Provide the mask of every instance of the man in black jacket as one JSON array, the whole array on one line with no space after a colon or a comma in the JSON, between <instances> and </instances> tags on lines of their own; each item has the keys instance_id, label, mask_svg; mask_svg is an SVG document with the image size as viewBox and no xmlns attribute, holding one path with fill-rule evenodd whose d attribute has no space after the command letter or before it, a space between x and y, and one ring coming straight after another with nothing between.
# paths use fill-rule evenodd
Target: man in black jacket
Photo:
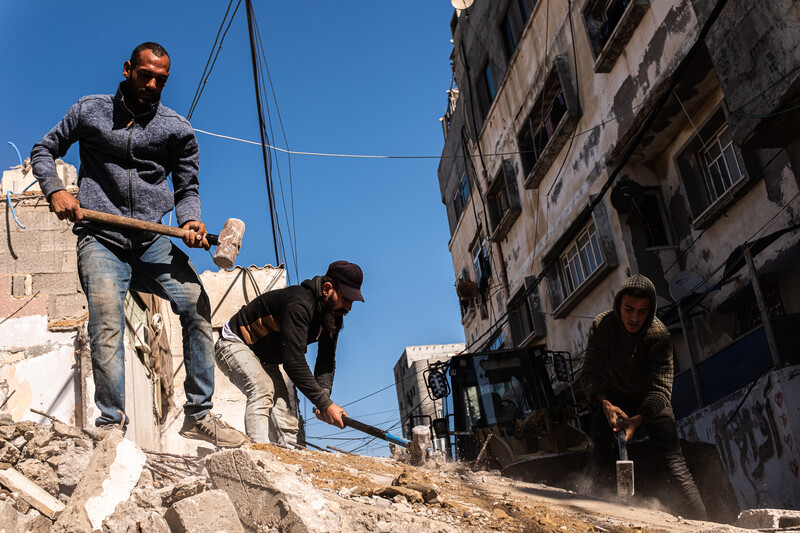
<instances>
[{"instance_id":1,"label":"man in black jacket","mask_svg":"<svg viewBox=\"0 0 800 533\"><path fill-rule=\"evenodd\" d=\"M353 301L364 301L360 288L364 275L358 265L341 260L330 264L325 275L306 280L299 285L265 293L241 308L225 325L215 347L216 358L221 369L247 397L245 416L245 432L257 442L269 442L269 428L273 433L275 443L285 446L297 441L298 421L290 408L289 393L280 370L280 364L294 384L315 406L318 419L341 428L345 427L341 417L347 413L330 399L334 375L336 344L344 315L350 311ZM305 357L307 345L318 342L318 350L314 372L309 367Z\"/></svg>"}]
</instances>

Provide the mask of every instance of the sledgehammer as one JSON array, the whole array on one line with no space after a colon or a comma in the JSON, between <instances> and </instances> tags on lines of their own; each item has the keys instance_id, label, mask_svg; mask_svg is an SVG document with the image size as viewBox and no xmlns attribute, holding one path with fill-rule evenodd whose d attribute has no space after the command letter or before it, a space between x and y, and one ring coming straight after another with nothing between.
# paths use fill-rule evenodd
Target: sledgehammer
<instances>
[{"instance_id":1,"label":"sledgehammer","mask_svg":"<svg viewBox=\"0 0 800 533\"><path fill-rule=\"evenodd\" d=\"M626 435L624 430L619 430L618 435L619 460L616 463L617 489L618 495L625 497L634 495L634 472L633 461L629 460L627 450Z\"/></svg>"},{"instance_id":2,"label":"sledgehammer","mask_svg":"<svg viewBox=\"0 0 800 533\"><path fill-rule=\"evenodd\" d=\"M217 248L213 258L214 263L221 268L229 268L233 266L240 249L245 227L244 222L238 219L233 218L226 221L219 235L206 234L206 238L209 243ZM182 239L186 231L185 229L97 211L81 208L82 217L88 220L133 229L141 230Z\"/></svg>"},{"instance_id":3,"label":"sledgehammer","mask_svg":"<svg viewBox=\"0 0 800 533\"><path fill-rule=\"evenodd\" d=\"M353 428L375 437L398 445L407 448L409 447L410 441L396 436L372 426L365 424L343 415L342 420L345 425Z\"/></svg>"}]
</instances>

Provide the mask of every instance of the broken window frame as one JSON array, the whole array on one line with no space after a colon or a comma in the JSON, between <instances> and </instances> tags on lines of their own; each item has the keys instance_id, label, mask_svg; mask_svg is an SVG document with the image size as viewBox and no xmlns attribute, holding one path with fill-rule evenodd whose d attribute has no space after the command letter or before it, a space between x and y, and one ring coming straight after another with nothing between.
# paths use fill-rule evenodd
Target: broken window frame
<instances>
[{"instance_id":1,"label":"broken window frame","mask_svg":"<svg viewBox=\"0 0 800 533\"><path fill-rule=\"evenodd\" d=\"M745 185L749 180L739 148L733 143L725 106L721 104L710 113L675 157L675 162L693 221L693 227L697 230L706 228L719 217L723 208ZM725 168L729 175L721 191L715 187L715 178L708 166L721 161L725 162ZM711 160L705 155L715 147L720 150L720 156ZM730 163L735 163L736 179L730 174Z\"/></svg>"},{"instance_id":2,"label":"broken window frame","mask_svg":"<svg viewBox=\"0 0 800 533\"><path fill-rule=\"evenodd\" d=\"M509 159L504 159L487 192L487 207L489 216L490 238L492 242L502 241L522 212L520 196L513 161Z\"/></svg>"},{"instance_id":3,"label":"broken window frame","mask_svg":"<svg viewBox=\"0 0 800 533\"><path fill-rule=\"evenodd\" d=\"M650 0L590 0L586 5L583 11L584 24L592 53L595 60L594 69L595 73L606 73L610 72L645 15L650 6Z\"/></svg>"},{"instance_id":4,"label":"broken window frame","mask_svg":"<svg viewBox=\"0 0 800 533\"><path fill-rule=\"evenodd\" d=\"M535 189L546 175L555 159L569 139L576 126L581 113L567 55L559 55L554 58L553 65L546 76L542 87L525 119L522 123L517 134L518 149L525 177L524 184L526 189Z\"/></svg>"},{"instance_id":5,"label":"broken window frame","mask_svg":"<svg viewBox=\"0 0 800 533\"><path fill-rule=\"evenodd\" d=\"M457 222L461 217L471 196L471 187L467 172L463 171L459 184L454 195L453 204L456 217L455 218Z\"/></svg>"},{"instance_id":6,"label":"broken window frame","mask_svg":"<svg viewBox=\"0 0 800 533\"><path fill-rule=\"evenodd\" d=\"M497 92L497 88L491 63L487 58L475 84L475 87L478 98L478 104L480 112L480 120L482 121L486 118L493 103Z\"/></svg>"},{"instance_id":7,"label":"broken window frame","mask_svg":"<svg viewBox=\"0 0 800 533\"><path fill-rule=\"evenodd\" d=\"M509 62L516 51L528 21L538 3L538 0L509 0L504 13L500 20L499 29L504 52L506 58Z\"/></svg>"}]
</instances>

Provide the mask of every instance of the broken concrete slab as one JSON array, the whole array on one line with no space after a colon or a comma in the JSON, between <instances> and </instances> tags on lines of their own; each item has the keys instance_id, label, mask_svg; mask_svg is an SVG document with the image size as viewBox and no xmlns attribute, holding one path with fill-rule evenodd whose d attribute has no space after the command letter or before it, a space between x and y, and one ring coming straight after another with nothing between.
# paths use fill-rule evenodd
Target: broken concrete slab
<instances>
[{"instance_id":1,"label":"broken concrete slab","mask_svg":"<svg viewBox=\"0 0 800 533\"><path fill-rule=\"evenodd\" d=\"M136 532L159 533L170 533L170 527L164 517L163 518L156 508L144 508L138 503L132 500L120 503L115 510L103 523L103 531L106 533L121 533ZM228 530L220 528L220 532Z\"/></svg>"},{"instance_id":2,"label":"broken concrete slab","mask_svg":"<svg viewBox=\"0 0 800 533\"><path fill-rule=\"evenodd\" d=\"M0 531L5 531L12 532L16 531L19 518L19 514L10 501L0 501Z\"/></svg>"},{"instance_id":3,"label":"broken concrete slab","mask_svg":"<svg viewBox=\"0 0 800 533\"><path fill-rule=\"evenodd\" d=\"M98 445L93 456L65 509L53 526L52 533L63 533L75 531L89 531L101 529L103 520L111 515L118 504L128 499L140 478L146 459L145 454L132 442L124 438L121 430L113 429Z\"/></svg>"},{"instance_id":4,"label":"broken concrete slab","mask_svg":"<svg viewBox=\"0 0 800 533\"><path fill-rule=\"evenodd\" d=\"M275 459L273 455L267 452L249 449L238 449L215 453L206 459L206 467L214 486L228 493L244 526L248 528L274 528L281 531L303 532L308 531L340 531L345 529L326 498L308 480L301 478L299 469Z\"/></svg>"},{"instance_id":5,"label":"broken concrete slab","mask_svg":"<svg viewBox=\"0 0 800 533\"><path fill-rule=\"evenodd\" d=\"M748 509L740 513L735 524L736 527L751 529L782 529L795 528L800 526L800 511L795 510L775 509Z\"/></svg>"},{"instance_id":6,"label":"broken concrete slab","mask_svg":"<svg viewBox=\"0 0 800 533\"><path fill-rule=\"evenodd\" d=\"M174 485L168 485L157 491L164 506L168 507L181 500L198 494L206 490L207 486L207 478L200 476L191 476L181 480Z\"/></svg>"},{"instance_id":7,"label":"broken concrete slab","mask_svg":"<svg viewBox=\"0 0 800 533\"><path fill-rule=\"evenodd\" d=\"M82 474L89 464L95 451L79 447L73 447L68 453L64 453L59 458L56 474L58 478L59 488L61 492L69 496L73 493L79 482Z\"/></svg>"},{"instance_id":8,"label":"broken concrete slab","mask_svg":"<svg viewBox=\"0 0 800 533\"><path fill-rule=\"evenodd\" d=\"M14 468L10 468L5 470L0 470L0 483L15 492L30 505L49 518L56 518L64 509L64 505L36 484Z\"/></svg>"},{"instance_id":9,"label":"broken concrete slab","mask_svg":"<svg viewBox=\"0 0 800 533\"><path fill-rule=\"evenodd\" d=\"M244 529L234 506L226 492L221 490L211 490L184 499L176 503L166 511L164 517L173 533L215 533L221 531L228 533L244 533Z\"/></svg>"},{"instance_id":10,"label":"broken concrete slab","mask_svg":"<svg viewBox=\"0 0 800 533\"><path fill-rule=\"evenodd\" d=\"M17 531L28 533L49 533L52 525L52 521L34 509L32 509L25 515L20 516L18 522Z\"/></svg>"},{"instance_id":11,"label":"broken concrete slab","mask_svg":"<svg viewBox=\"0 0 800 533\"><path fill-rule=\"evenodd\" d=\"M42 489L54 497L58 495L58 478L53 468L48 464L36 459L25 459L17 463L16 470L28 479L37 485Z\"/></svg>"}]
</instances>

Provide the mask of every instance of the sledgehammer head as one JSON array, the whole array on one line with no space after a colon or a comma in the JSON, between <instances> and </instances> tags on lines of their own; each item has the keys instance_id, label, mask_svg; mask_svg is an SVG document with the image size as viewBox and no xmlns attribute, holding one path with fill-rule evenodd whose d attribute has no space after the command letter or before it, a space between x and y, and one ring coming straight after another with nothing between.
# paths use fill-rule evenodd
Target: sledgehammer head
<instances>
[{"instance_id":1,"label":"sledgehammer head","mask_svg":"<svg viewBox=\"0 0 800 533\"><path fill-rule=\"evenodd\" d=\"M218 267L226 269L233 267L237 256L240 250L245 228L245 223L241 220L233 218L227 220L219 234L217 248L212 260Z\"/></svg>"}]
</instances>

